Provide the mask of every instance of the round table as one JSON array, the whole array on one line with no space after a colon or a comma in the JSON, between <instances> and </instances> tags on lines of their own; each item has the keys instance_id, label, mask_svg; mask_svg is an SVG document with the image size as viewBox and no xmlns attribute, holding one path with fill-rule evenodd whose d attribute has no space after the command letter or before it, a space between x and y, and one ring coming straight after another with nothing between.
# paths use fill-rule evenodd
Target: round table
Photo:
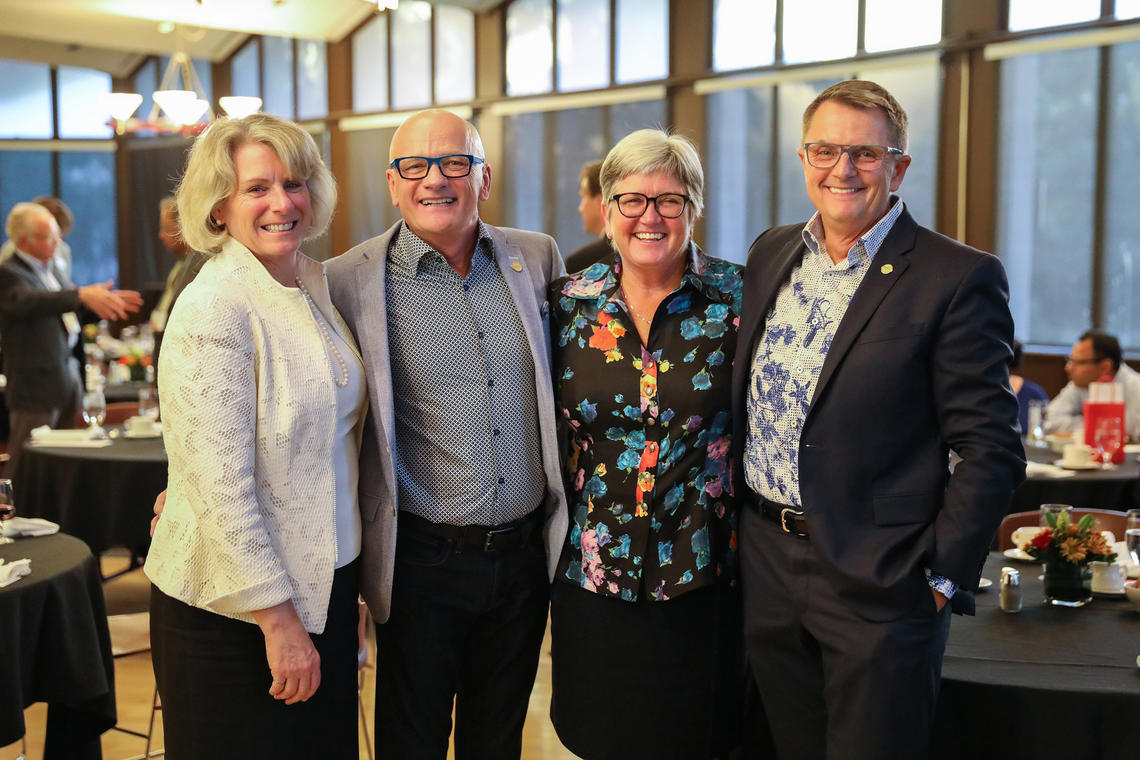
<instances>
[{"instance_id":1,"label":"round table","mask_svg":"<svg viewBox=\"0 0 1140 760\"><path fill-rule=\"evenodd\" d=\"M108 383L104 388L104 398L109 403L116 402L137 401L139 390L150 387L154 388L154 383L148 383L144 381L129 381L121 383Z\"/></svg>"},{"instance_id":2,"label":"round table","mask_svg":"<svg viewBox=\"0 0 1140 760\"><path fill-rule=\"evenodd\" d=\"M143 557L149 545L149 525L155 498L167 485L167 460L161 437L130 439L120 436L105 448L55 447L26 444L22 450L14 480L18 515L40 517L59 523L64 531L81 538L97 556L112 546L122 546Z\"/></svg>"},{"instance_id":3,"label":"round table","mask_svg":"<svg viewBox=\"0 0 1140 760\"><path fill-rule=\"evenodd\" d=\"M1135 456L1129 455L1122 464L1111 470L1099 470L1077 471L1070 477L1057 478L1038 475L1031 476L1016 490L1009 512L1036 511L1042 503L1057 503L1068 504L1079 509L1090 508L1099 508L1123 511L1139 506L1137 493L1140 488L1140 465ZM1027 447L1026 452L1029 461L1050 464L1059 459L1060 455L1049 449Z\"/></svg>"},{"instance_id":4,"label":"round table","mask_svg":"<svg viewBox=\"0 0 1140 760\"><path fill-rule=\"evenodd\" d=\"M1132 757L1140 743L1140 673L1135 660L1140 652L1140 616L1124 598L1097 597L1086 607L1074 609L1044 606L1039 564L1014 563L995 552L988 557L983 575L996 583L990 590L976 594L977 616L954 616L944 662L933 746L934 758L994 757L1005 760L1051 758L1086 760ZM1024 609L1017 615L1000 611L997 584L1002 566L1016 566L1020 571Z\"/></svg>"},{"instance_id":5,"label":"round table","mask_svg":"<svg viewBox=\"0 0 1140 760\"><path fill-rule=\"evenodd\" d=\"M0 636L4 656L0 669L0 747L18 740L25 732L23 709L35 701L49 704L44 759L101 757L99 735L115 724L114 668L104 600L98 569L92 553L82 541L62 533L40 538L18 538L13 544L0 545L0 558L10 561L29 557L31 573L0 591Z\"/></svg>"}]
</instances>

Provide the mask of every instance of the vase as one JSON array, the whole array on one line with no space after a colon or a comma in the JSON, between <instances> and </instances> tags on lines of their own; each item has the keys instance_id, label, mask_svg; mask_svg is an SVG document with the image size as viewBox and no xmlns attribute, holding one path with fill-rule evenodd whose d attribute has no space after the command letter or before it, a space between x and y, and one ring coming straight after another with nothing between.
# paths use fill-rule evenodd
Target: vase
<instances>
[{"instance_id":1,"label":"vase","mask_svg":"<svg viewBox=\"0 0 1140 760\"><path fill-rule=\"evenodd\" d=\"M1044 599L1046 604L1068 607L1082 607L1092 599L1088 578L1090 570L1084 565L1061 561L1046 563L1044 573Z\"/></svg>"}]
</instances>

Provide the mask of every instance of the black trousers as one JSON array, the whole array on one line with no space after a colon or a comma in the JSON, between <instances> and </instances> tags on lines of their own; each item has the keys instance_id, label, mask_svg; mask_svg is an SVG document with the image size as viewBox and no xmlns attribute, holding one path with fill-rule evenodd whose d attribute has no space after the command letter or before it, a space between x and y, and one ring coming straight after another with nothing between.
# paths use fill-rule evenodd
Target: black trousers
<instances>
[{"instance_id":1,"label":"black trousers","mask_svg":"<svg viewBox=\"0 0 1140 760\"><path fill-rule=\"evenodd\" d=\"M359 559L336 571L325 632L310 635L321 659L321 685L309 700L288 706L267 694L272 678L267 664L264 637L258 626L184 604L151 587L151 639L154 670L162 701L166 757L176 760L280 758L334 758L358 760L356 629Z\"/></svg>"},{"instance_id":2,"label":"black trousers","mask_svg":"<svg viewBox=\"0 0 1140 760\"><path fill-rule=\"evenodd\" d=\"M821 561L812 543L786 534L748 508L742 510L740 534L744 607L744 632L747 655L781 760L921 760L928 756L942 660L949 628L950 604L937 612L932 594L922 596L918 607L903 617L886 623L866 621L840 596L819 570Z\"/></svg>"},{"instance_id":3,"label":"black trousers","mask_svg":"<svg viewBox=\"0 0 1140 760\"><path fill-rule=\"evenodd\" d=\"M379 626L376 699L376 742L378 758L389 760L443 760L447 755L453 702L455 711L455 755L458 760L515 759L521 756L522 730L546 624L549 593L541 531L536 530L527 545L506 551L486 553L402 527L398 537L391 612L388 621Z\"/></svg>"}]
</instances>

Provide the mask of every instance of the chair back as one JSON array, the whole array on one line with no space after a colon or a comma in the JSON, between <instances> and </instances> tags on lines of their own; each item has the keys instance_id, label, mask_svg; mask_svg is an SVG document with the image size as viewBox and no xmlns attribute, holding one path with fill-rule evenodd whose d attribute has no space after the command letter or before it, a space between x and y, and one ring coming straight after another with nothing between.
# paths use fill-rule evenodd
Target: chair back
<instances>
[{"instance_id":1,"label":"chair back","mask_svg":"<svg viewBox=\"0 0 1140 760\"><path fill-rule=\"evenodd\" d=\"M1029 511L1012 513L1006 516L999 525L998 534L998 548L1003 551L1014 547L1011 534L1018 528L1039 525L1040 511ZM1089 508L1087 509L1073 509L1072 516L1075 521L1090 513L1097 520L1097 529L1111 531L1118 540L1123 540L1126 521L1126 512L1112 510Z\"/></svg>"}]
</instances>

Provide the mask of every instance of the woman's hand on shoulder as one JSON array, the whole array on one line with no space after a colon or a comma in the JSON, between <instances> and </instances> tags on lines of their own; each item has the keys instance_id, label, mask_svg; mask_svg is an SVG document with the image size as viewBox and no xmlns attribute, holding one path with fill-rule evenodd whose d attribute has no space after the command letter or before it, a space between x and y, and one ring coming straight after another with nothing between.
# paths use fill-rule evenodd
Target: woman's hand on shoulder
<instances>
[{"instance_id":1,"label":"woman's hand on shoulder","mask_svg":"<svg viewBox=\"0 0 1140 760\"><path fill-rule=\"evenodd\" d=\"M273 607L251 612L265 636L267 660L273 679L269 689L270 695L289 704L307 700L315 693L321 682L320 658L291 601L287 601Z\"/></svg>"}]
</instances>

